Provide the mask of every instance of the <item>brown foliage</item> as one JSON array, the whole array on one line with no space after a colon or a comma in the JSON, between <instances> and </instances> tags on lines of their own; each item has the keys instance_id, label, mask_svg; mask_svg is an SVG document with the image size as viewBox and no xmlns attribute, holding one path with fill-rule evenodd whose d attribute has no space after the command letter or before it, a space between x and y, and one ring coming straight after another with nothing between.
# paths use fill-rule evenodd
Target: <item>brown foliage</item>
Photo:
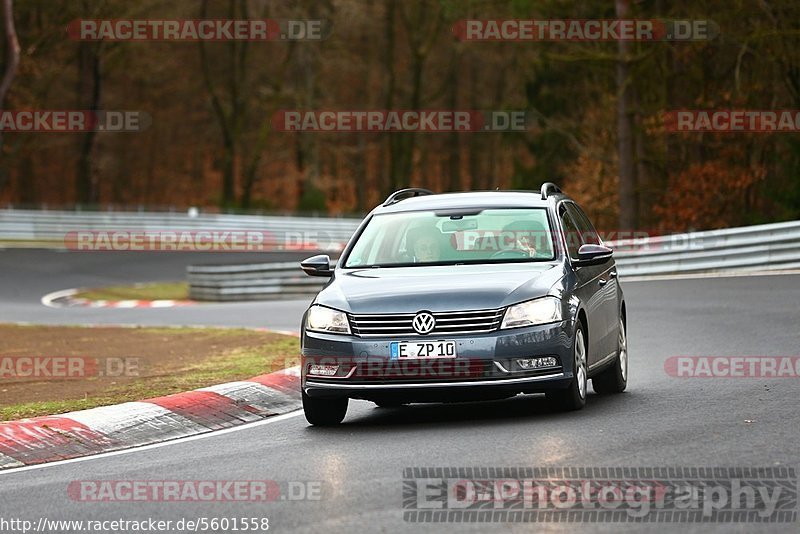
<instances>
[{"instance_id":1,"label":"brown foliage","mask_svg":"<svg viewBox=\"0 0 800 534\"><path fill-rule=\"evenodd\" d=\"M663 201L653 209L661 220L659 230L667 232L721 228L734 226L744 219L743 212L752 208L749 200L755 184L764 179L765 171L762 167L746 168L733 166L727 161L716 160L692 165L671 179Z\"/></svg>"}]
</instances>

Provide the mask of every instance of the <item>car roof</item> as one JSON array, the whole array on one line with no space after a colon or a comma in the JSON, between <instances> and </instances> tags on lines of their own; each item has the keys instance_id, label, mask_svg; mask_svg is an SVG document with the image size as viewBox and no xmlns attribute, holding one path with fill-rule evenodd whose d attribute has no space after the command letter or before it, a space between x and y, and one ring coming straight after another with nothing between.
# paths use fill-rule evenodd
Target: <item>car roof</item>
<instances>
[{"instance_id":1,"label":"car roof","mask_svg":"<svg viewBox=\"0 0 800 534\"><path fill-rule=\"evenodd\" d=\"M372 213L395 213L413 211L463 209L521 208L546 208L550 199L560 200L568 197L560 193L550 193L547 200L542 200L540 191L478 191L476 192L461 192L416 196L400 200L387 206L378 206Z\"/></svg>"}]
</instances>

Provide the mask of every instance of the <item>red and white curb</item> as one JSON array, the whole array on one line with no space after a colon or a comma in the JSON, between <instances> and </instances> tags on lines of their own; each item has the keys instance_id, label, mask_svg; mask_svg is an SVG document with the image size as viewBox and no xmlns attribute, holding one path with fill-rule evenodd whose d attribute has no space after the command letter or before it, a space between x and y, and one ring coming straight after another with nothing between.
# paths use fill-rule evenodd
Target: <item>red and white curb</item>
<instances>
[{"instance_id":1,"label":"red and white curb","mask_svg":"<svg viewBox=\"0 0 800 534\"><path fill-rule=\"evenodd\" d=\"M157 443L241 425L297 410L301 407L299 366L241 381L233 382L167 396L50 416L0 423L0 470L75 458Z\"/></svg>"},{"instance_id":2,"label":"red and white curb","mask_svg":"<svg viewBox=\"0 0 800 534\"><path fill-rule=\"evenodd\" d=\"M199 304L195 301L189 300L120 300L116 301L108 300L93 300L73 297L80 290L75 288L57 291L46 295L41 298L41 303L48 307L54 308L77 307L102 308L169 308L173 307L194 305Z\"/></svg>"}]
</instances>

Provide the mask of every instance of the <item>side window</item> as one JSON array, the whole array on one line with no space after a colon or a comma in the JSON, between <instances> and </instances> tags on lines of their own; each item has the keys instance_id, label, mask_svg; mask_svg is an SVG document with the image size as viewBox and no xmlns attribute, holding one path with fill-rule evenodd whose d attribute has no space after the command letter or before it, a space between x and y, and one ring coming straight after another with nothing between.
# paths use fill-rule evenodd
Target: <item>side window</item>
<instances>
[{"instance_id":1,"label":"side window","mask_svg":"<svg viewBox=\"0 0 800 534\"><path fill-rule=\"evenodd\" d=\"M567 210L574 220L580 232L581 240L582 244L602 244L599 235L586 215L580 207L573 203L566 203Z\"/></svg>"},{"instance_id":2,"label":"side window","mask_svg":"<svg viewBox=\"0 0 800 534\"><path fill-rule=\"evenodd\" d=\"M580 232L572 217L565 208L565 205L562 205L559 210L559 217L567 246L568 252L571 259L578 259L578 250L582 243L581 244Z\"/></svg>"}]
</instances>

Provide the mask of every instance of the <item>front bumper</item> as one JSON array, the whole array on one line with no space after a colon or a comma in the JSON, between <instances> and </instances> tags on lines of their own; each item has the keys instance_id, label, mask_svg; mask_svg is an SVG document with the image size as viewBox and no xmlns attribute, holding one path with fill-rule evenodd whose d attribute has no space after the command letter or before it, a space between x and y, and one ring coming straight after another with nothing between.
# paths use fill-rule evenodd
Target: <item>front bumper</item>
<instances>
[{"instance_id":1,"label":"front bumper","mask_svg":"<svg viewBox=\"0 0 800 534\"><path fill-rule=\"evenodd\" d=\"M572 381L572 324L568 321L548 325L496 331L484 334L446 336L447 340L456 341L457 357L425 360L391 360L389 343L396 341L439 341L438 337L429 339L422 336L398 338L364 338L303 331L302 336L302 361L301 380L303 392L312 397L346 397L373 400L392 400L410 402L434 402L506 397L521 393L536 393L565 387ZM532 370L522 369L515 361L520 358L554 357L558 365ZM326 377L307 374L310 364L340 365L336 376Z\"/></svg>"}]
</instances>

